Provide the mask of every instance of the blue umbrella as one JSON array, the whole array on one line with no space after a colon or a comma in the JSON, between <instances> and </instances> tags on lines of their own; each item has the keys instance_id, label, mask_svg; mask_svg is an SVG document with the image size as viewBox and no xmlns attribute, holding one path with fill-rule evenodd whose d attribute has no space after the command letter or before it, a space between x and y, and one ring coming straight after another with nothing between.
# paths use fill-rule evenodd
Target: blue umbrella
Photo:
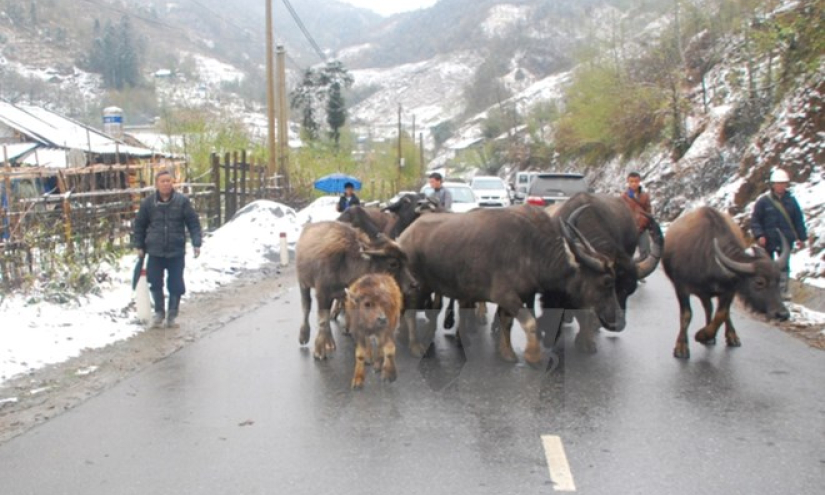
<instances>
[{"instance_id":1,"label":"blue umbrella","mask_svg":"<svg viewBox=\"0 0 825 495\"><path fill-rule=\"evenodd\" d=\"M351 183L356 191L361 189L361 181L354 177L339 173L334 173L320 178L314 182L314 188L329 193L343 193L345 184L347 183Z\"/></svg>"}]
</instances>

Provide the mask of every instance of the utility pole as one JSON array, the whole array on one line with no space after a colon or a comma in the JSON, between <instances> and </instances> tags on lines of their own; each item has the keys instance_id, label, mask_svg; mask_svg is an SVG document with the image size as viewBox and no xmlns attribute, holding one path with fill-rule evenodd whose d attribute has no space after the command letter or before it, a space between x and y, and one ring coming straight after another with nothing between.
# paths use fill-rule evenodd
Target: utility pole
<instances>
[{"instance_id":1,"label":"utility pole","mask_svg":"<svg viewBox=\"0 0 825 495\"><path fill-rule=\"evenodd\" d=\"M397 192L400 192L401 188L402 167L403 163L402 148L402 124L401 120L402 112L402 106L399 102L398 111L398 144L397 142L398 150L398 159L397 188Z\"/></svg>"},{"instance_id":2,"label":"utility pole","mask_svg":"<svg viewBox=\"0 0 825 495\"><path fill-rule=\"evenodd\" d=\"M268 152L268 175L272 177L276 172L275 118L274 66L273 43L272 0L266 0L266 68L267 90L267 106L268 128L267 140Z\"/></svg>"},{"instance_id":3,"label":"utility pole","mask_svg":"<svg viewBox=\"0 0 825 495\"><path fill-rule=\"evenodd\" d=\"M278 162L280 166L279 170L279 174L282 178L281 185L285 191L289 190L289 158L288 135L288 112L286 82L286 54L283 45L278 45L277 50L278 107L278 141L279 149Z\"/></svg>"}]
</instances>

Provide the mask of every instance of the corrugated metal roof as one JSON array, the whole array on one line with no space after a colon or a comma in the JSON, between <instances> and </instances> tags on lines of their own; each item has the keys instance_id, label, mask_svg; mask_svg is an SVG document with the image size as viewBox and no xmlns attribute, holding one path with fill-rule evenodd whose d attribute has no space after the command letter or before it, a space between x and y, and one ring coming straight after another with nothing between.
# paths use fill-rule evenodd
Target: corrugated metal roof
<instances>
[{"instance_id":1,"label":"corrugated metal roof","mask_svg":"<svg viewBox=\"0 0 825 495\"><path fill-rule=\"evenodd\" d=\"M68 157L67 156L68 152L66 149L52 148L39 148L36 154L32 152L25 156L20 162L21 164L33 166L39 166L51 168L67 168Z\"/></svg>"},{"instance_id":2,"label":"corrugated metal roof","mask_svg":"<svg viewBox=\"0 0 825 495\"><path fill-rule=\"evenodd\" d=\"M148 157L154 154L152 150L126 144L93 128L80 123L43 108L25 105L16 105L0 100L0 122L27 136L34 141L51 148L62 148L64 152L68 149L76 149L97 154L114 154L118 152L126 156L143 157ZM28 156L24 163L31 163Z\"/></svg>"},{"instance_id":3,"label":"corrugated metal roof","mask_svg":"<svg viewBox=\"0 0 825 495\"><path fill-rule=\"evenodd\" d=\"M29 152L40 144L28 142L26 143L19 143L7 144L0 146L0 160L7 158L11 161L15 160L16 158Z\"/></svg>"}]
</instances>

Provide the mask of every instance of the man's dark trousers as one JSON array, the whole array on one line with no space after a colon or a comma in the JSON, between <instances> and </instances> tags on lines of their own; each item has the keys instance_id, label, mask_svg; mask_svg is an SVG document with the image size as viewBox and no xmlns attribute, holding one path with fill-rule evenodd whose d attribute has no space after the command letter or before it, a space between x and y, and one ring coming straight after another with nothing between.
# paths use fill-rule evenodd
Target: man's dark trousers
<instances>
[{"instance_id":1,"label":"man's dark trousers","mask_svg":"<svg viewBox=\"0 0 825 495\"><path fill-rule=\"evenodd\" d=\"M171 257L158 257L149 255L147 265L147 279L152 293L163 293L164 275L164 270L168 273L166 280L166 284L167 290L170 296L182 296L186 291L183 276L185 265L185 256Z\"/></svg>"}]
</instances>

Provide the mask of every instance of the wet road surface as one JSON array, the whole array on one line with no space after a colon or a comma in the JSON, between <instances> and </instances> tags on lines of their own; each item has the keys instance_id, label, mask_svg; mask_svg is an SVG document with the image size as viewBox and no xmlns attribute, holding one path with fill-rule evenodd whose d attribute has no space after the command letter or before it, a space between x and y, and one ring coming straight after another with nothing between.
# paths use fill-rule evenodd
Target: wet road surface
<instances>
[{"instance_id":1,"label":"wet road surface","mask_svg":"<svg viewBox=\"0 0 825 495\"><path fill-rule=\"evenodd\" d=\"M470 345L463 351L440 333L433 358L415 359L399 343L397 382L386 385L370 372L363 391L352 392L353 340L335 332L338 349L333 360L319 363L298 342L300 307L297 289L235 321L80 406L0 446L0 494L140 494L185 493L212 494L331 493L452 494L457 493L536 494L567 490L590 494L741 494L819 493L825 483L825 354L743 313L733 314L743 348L705 347L691 341L692 359L682 362L671 357L679 318L670 283L659 271L630 299L627 330L619 334L599 332L596 355L584 355L573 348L574 327L566 327L557 349L550 371L501 362L496 355L494 338L486 327L470 335ZM523 333L517 326L513 331L515 350L521 359ZM697 301L691 335L703 319Z\"/></svg>"}]
</instances>

